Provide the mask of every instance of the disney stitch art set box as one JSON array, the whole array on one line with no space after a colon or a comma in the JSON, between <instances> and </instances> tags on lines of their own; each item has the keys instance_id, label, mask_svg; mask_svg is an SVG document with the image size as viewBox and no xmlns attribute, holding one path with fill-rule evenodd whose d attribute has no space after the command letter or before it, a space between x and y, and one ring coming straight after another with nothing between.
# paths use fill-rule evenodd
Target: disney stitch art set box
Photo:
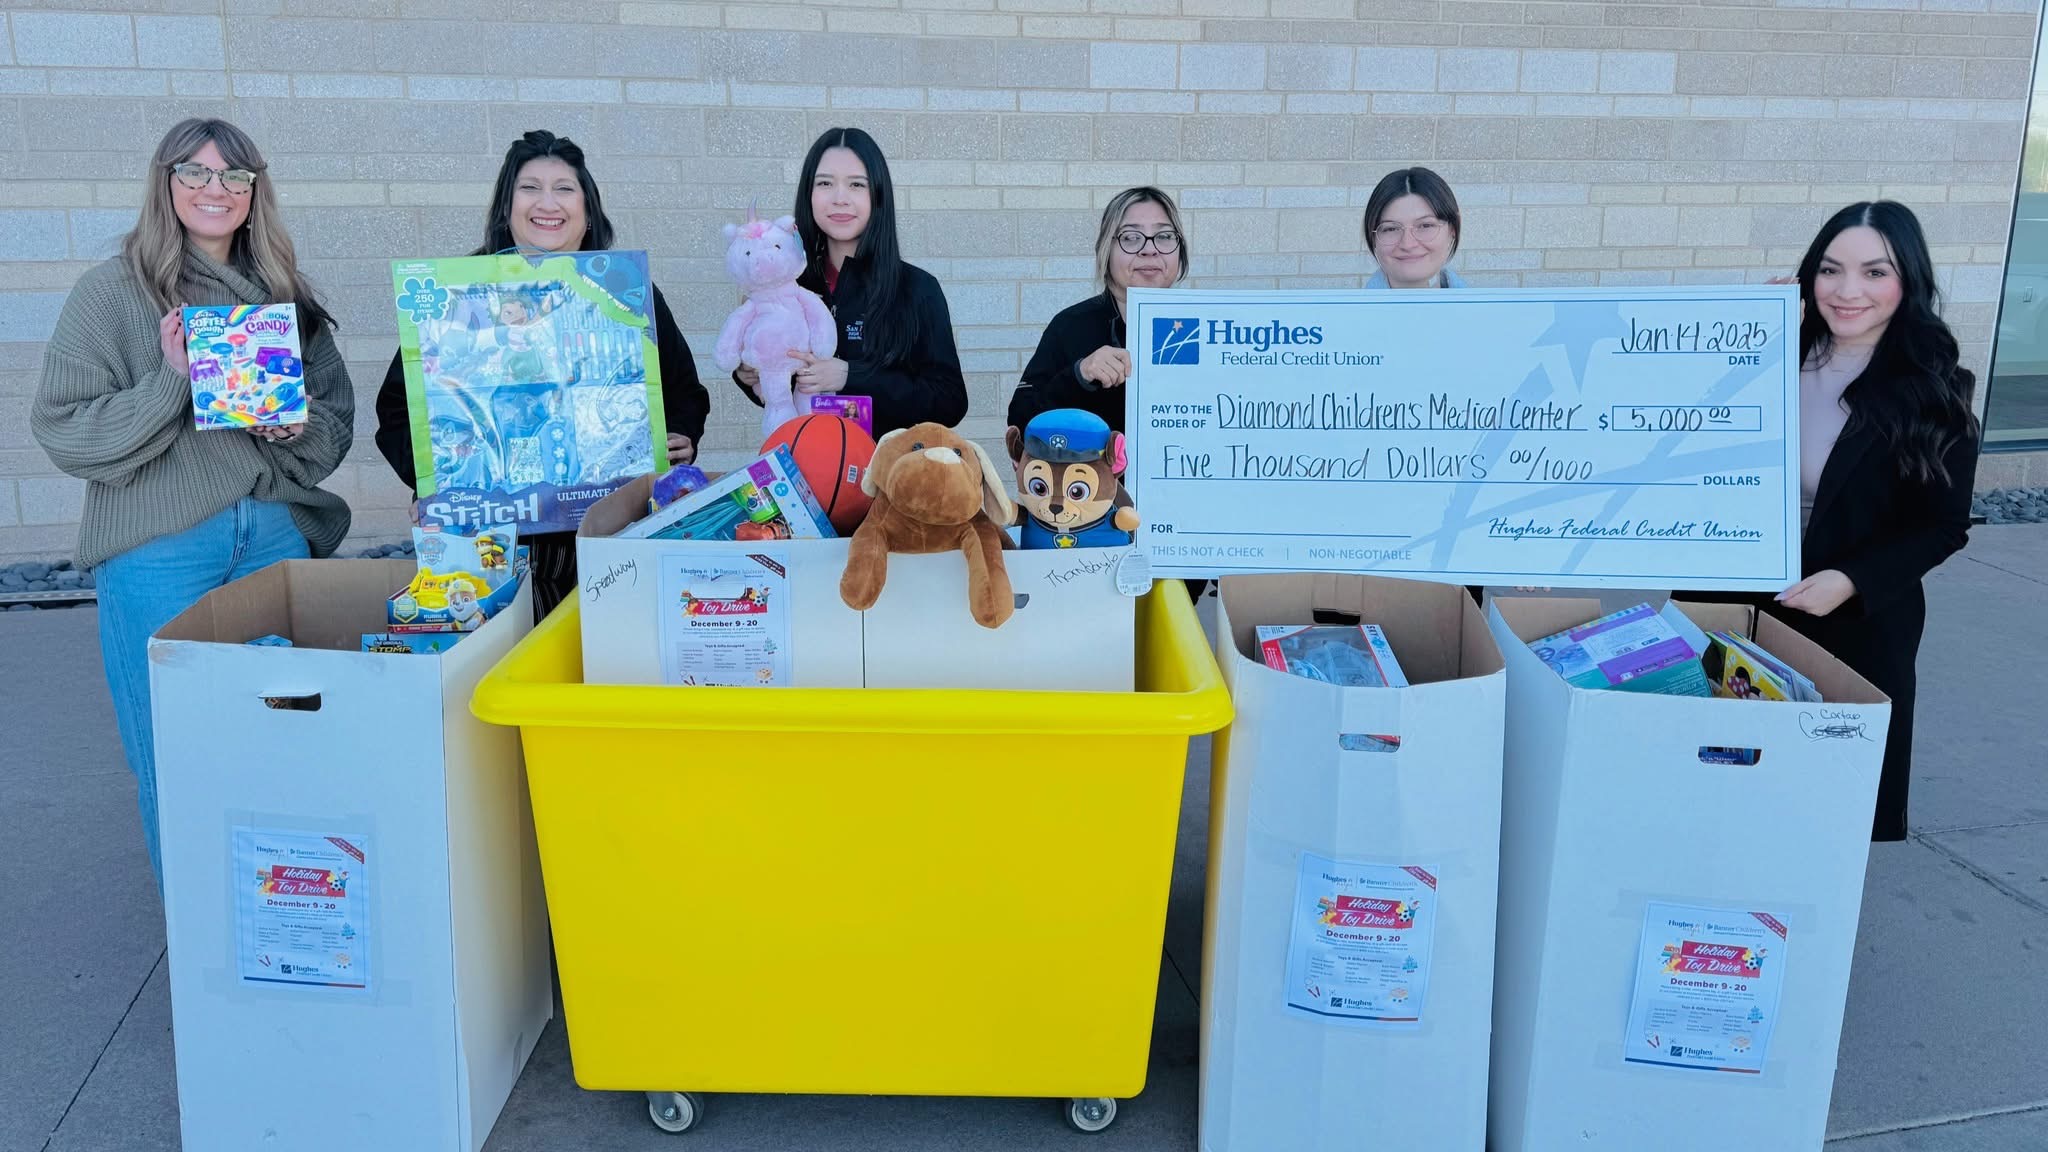
<instances>
[{"instance_id":1,"label":"disney stitch art set box","mask_svg":"<svg viewBox=\"0 0 2048 1152\"><path fill-rule=\"evenodd\" d=\"M301 343L295 304L184 307L182 311L192 389L195 427L203 429L292 425L305 423L308 417Z\"/></svg>"},{"instance_id":2,"label":"disney stitch art set box","mask_svg":"<svg viewBox=\"0 0 2048 1152\"><path fill-rule=\"evenodd\" d=\"M422 517L454 525L516 524L522 534L573 530L588 507L630 479L653 472L665 461L666 436L646 253L637 251L512 254L393 262L393 275Z\"/></svg>"}]
</instances>

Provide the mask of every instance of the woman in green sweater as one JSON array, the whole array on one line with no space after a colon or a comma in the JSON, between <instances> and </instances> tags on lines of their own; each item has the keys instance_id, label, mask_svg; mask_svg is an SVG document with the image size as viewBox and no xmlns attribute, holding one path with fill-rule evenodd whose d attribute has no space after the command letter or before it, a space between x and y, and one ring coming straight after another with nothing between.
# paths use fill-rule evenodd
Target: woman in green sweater
<instances>
[{"instance_id":1,"label":"woman in green sweater","mask_svg":"<svg viewBox=\"0 0 2048 1152\"><path fill-rule=\"evenodd\" d=\"M95 572L103 659L126 757L138 780L140 809L152 866L161 881L146 644L152 634L211 590L280 560L330 554L349 531L350 512L343 499L317 487L338 465L353 443L353 390L333 336L334 322L300 276L260 154L246 133L219 119L187 119L167 132L150 163L139 219L118 256L85 272L71 292L49 342L30 420L34 435L59 469L87 481L77 561ZM200 430L195 425L181 307L294 302L299 316L309 420L290 427Z\"/></svg>"}]
</instances>

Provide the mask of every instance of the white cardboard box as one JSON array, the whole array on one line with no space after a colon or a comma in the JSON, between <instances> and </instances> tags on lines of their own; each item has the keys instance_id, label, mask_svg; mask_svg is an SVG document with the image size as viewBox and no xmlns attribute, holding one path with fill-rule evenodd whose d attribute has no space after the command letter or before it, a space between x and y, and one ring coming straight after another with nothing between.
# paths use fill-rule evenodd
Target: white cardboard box
<instances>
[{"instance_id":1,"label":"white cardboard box","mask_svg":"<svg viewBox=\"0 0 2048 1152\"><path fill-rule=\"evenodd\" d=\"M867 688L936 688L1130 692L1135 688L1135 601L1116 590L1116 564L1134 549L1128 547L1061 550L1010 550L1003 553L1017 608L1000 629L986 629L973 620L966 600L966 560L960 553L890 557L887 583L879 600L862 615ZM836 596L838 573L831 578Z\"/></svg>"},{"instance_id":2,"label":"white cardboard box","mask_svg":"<svg viewBox=\"0 0 2048 1152\"><path fill-rule=\"evenodd\" d=\"M1594 618L1600 605L1592 600L1495 600L1488 619L1507 661L1509 683L1490 1137L1494 1152L1543 1152L1566 1147L1587 1152L1721 1152L1727 1148L1818 1149L1823 1141L1861 900L1875 792L1891 705L1882 694L1808 640L1744 606L1687 604L1680 607L1700 628L1740 630L1814 680L1829 703L1820 705L1581 690L1568 685L1528 650L1525 643ZM1625 1062L1630 1007L1647 903L1651 901L1769 913L1787 927L1779 1011L1762 1071L1753 1075ZM1701 762L1703 747L1761 750L1752 767Z\"/></svg>"},{"instance_id":3,"label":"white cardboard box","mask_svg":"<svg viewBox=\"0 0 2048 1152\"><path fill-rule=\"evenodd\" d=\"M1215 743L1203 988L1201 1147L1207 1152L1383 1146L1411 1152L1475 1152L1483 1145L1497 885L1505 674L1483 620L1462 587L1375 577L1290 575L1224 578L1215 644L1236 717ZM1430 869L1437 905L1418 1026L1365 1026L1289 1007L1289 952L1303 854L1382 867ZM1380 623L1411 685L1404 688L1344 688L1269 669L1260 660L1254 627L1319 623ZM1339 742L1344 734L1399 737L1398 750L1372 739Z\"/></svg>"},{"instance_id":4,"label":"white cardboard box","mask_svg":"<svg viewBox=\"0 0 2048 1152\"><path fill-rule=\"evenodd\" d=\"M1003 554L1017 600L1016 614L998 630L976 624L967 607L965 558L957 553L890 556L887 581L878 602L863 614L844 605L839 590L850 540L721 542L618 538L614 534L645 514L652 478L640 477L589 509L577 535L585 683L662 684L660 571L666 559L693 555L770 553L787 557L791 620L791 687L928 688L1131 691L1135 666L1130 658L1102 659L1102 653L1131 654L1135 643L1135 602L1116 589L1116 562L1131 549L1009 550Z\"/></svg>"},{"instance_id":5,"label":"white cardboard box","mask_svg":"<svg viewBox=\"0 0 2048 1152\"><path fill-rule=\"evenodd\" d=\"M531 626L530 592L442 655L361 653L360 634L384 630L385 598L414 573L407 560L309 560L278 564L217 590L163 628L150 642L169 962L183 1146L189 1149L287 1147L314 1152L474 1152L482 1146L553 1008L547 918L517 732L476 721L468 706L475 683ZM366 900L351 971L367 974L361 989L264 981L244 977L246 902L256 885L234 862L236 829L367 841L353 881ZM293 648L247 646L245 641L274 632L294 640Z\"/></svg>"}]
</instances>

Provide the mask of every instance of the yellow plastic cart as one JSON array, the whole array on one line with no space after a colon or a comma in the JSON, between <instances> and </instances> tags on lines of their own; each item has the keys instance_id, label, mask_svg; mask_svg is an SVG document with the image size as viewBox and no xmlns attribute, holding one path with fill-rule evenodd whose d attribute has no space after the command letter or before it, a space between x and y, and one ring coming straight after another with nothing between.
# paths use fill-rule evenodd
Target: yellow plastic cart
<instances>
[{"instance_id":1,"label":"yellow plastic cart","mask_svg":"<svg viewBox=\"0 0 2048 1152\"><path fill-rule=\"evenodd\" d=\"M472 708L484 720L521 728L576 1079L586 1089L644 1091L656 1125L682 1132L703 1112L698 1091L1059 1097L1074 1127L1100 1132L1144 1085L1187 743L1231 720L1229 696L1182 582L1160 581L1138 604L1135 693L605 686L581 684L579 619L572 601L540 625L478 685Z\"/></svg>"}]
</instances>

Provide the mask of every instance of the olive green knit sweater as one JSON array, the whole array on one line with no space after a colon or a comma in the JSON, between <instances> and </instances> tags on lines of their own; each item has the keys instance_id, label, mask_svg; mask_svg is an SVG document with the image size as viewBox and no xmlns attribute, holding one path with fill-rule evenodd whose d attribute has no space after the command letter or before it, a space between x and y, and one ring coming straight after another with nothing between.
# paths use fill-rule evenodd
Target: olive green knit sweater
<instances>
[{"instance_id":1,"label":"olive green knit sweater","mask_svg":"<svg viewBox=\"0 0 2048 1152\"><path fill-rule=\"evenodd\" d=\"M354 394L344 363L328 327L305 343L303 358L309 417L303 431L291 441L274 443L239 429L195 429L189 380L165 361L159 341L160 314L119 257L87 270L69 295L46 350L41 380L31 411L31 431L59 469L88 481L80 527L77 562L87 568L155 538L187 530L245 497L287 503L314 556L330 555L349 530L350 510L341 498L316 487L341 463L353 440ZM270 304L266 288L188 247L183 292L185 305Z\"/></svg>"}]
</instances>

